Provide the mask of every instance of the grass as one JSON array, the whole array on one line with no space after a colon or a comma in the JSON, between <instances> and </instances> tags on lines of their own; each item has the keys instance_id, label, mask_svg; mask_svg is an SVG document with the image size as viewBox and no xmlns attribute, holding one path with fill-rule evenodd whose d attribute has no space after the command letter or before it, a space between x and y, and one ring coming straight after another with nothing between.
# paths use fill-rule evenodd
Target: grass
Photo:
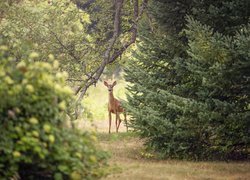
<instances>
[{"instance_id":1,"label":"grass","mask_svg":"<svg viewBox=\"0 0 250 180\"><path fill-rule=\"evenodd\" d=\"M128 179L129 180L138 179L149 180L185 180L183 179L192 180L206 180L210 179L221 180L245 180L250 179L250 163L248 162L197 162L174 160L157 160L145 155L145 151L143 147L143 142L135 134L131 133L122 133L110 133L112 134L104 133L98 133L98 137L101 145L104 149L109 151L111 153L112 157L110 161L112 171L110 175L103 179L110 180L114 180L119 179L124 180Z\"/></svg>"}]
</instances>

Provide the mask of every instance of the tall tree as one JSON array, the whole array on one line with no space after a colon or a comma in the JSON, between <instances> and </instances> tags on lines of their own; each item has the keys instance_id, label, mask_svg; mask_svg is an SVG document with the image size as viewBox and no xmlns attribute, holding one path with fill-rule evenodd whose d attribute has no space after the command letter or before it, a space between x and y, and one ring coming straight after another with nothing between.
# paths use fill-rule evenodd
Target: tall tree
<instances>
[{"instance_id":1,"label":"tall tree","mask_svg":"<svg viewBox=\"0 0 250 180\"><path fill-rule=\"evenodd\" d=\"M148 140L147 144L164 155L172 157L201 159L220 158L233 158L246 157L246 148L249 143L247 134L249 126L249 96L248 92L249 84L249 74L246 70L249 66L249 57L247 53L249 41L249 28L247 24L250 16L247 10L249 3L245 1L195 1L163 1L159 0L150 4L151 26L143 24L140 29L140 41L137 45L138 49L134 53L133 60L126 70L126 80L130 82L127 108L132 117L131 126ZM192 15L196 20L190 18L186 21L186 15ZM213 19L219 20L216 24ZM245 39L241 43L239 39ZM230 16L223 21L229 14Z\"/></svg>"}]
</instances>

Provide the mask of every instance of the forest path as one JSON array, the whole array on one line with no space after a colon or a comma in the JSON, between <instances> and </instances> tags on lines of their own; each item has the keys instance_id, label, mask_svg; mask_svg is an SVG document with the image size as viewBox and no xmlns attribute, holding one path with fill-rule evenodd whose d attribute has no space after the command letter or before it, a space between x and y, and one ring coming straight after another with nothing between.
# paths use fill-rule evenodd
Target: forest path
<instances>
[{"instance_id":1,"label":"forest path","mask_svg":"<svg viewBox=\"0 0 250 180\"><path fill-rule=\"evenodd\" d=\"M161 160L154 158L154 155L146 152L141 139L135 134L131 132L126 132L126 128L122 122L118 133L115 133L115 120L112 121L112 133L108 134L108 119L106 120L88 122L90 121L82 121L80 125L84 128L96 130L100 145L106 151L110 152L112 158L109 160L110 168L110 175L102 179L107 180L177 180L209 180L207 179L216 180L249 180L250 174L250 162L198 162L174 160Z\"/></svg>"},{"instance_id":2,"label":"forest path","mask_svg":"<svg viewBox=\"0 0 250 180\"><path fill-rule=\"evenodd\" d=\"M143 141L134 134L130 132L113 133L109 134L105 132L101 133L98 133L98 138L100 142L101 147L106 150L110 152L112 156L109 162L111 166L111 174L103 179L108 180L176 180L209 180L207 179L216 180L249 180L250 174L250 162L194 162L190 161L170 160L161 160L154 158L152 154L146 152L143 146Z\"/></svg>"}]
</instances>

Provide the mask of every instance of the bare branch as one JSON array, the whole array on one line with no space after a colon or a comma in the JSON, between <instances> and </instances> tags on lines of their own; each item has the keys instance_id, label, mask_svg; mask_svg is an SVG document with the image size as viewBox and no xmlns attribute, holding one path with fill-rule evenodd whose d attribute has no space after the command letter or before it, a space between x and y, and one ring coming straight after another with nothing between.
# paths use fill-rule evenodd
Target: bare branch
<instances>
[{"instance_id":1,"label":"bare branch","mask_svg":"<svg viewBox=\"0 0 250 180\"><path fill-rule=\"evenodd\" d=\"M134 43L135 43L137 35L137 25L139 20L142 15L144 10L147 6L148 0L143 0L139 10L139 5L138 0L133 0L134 11L133 24L130 31L131 35L130 40L124 44L121 48L115 51L111 55L111 51L112 51L116 41L119 36L120 31L119 26L121 22L121 12L124 0L115 0L115 7L114 28L113 35L112 37L109 41L108 46L105 52L104 53L104 57L102 62L100 66L93 72L91 74L88 78L83 85L78 88L75 93L76 95L80 92L81 92L79 97L78 98L76 106L78 105L81 100L89 87L97 82L104 70L107 64L109 64L115 61L128 47ZM77 111L77 107L76 108L76 113L75 111L76 119L78 116Z\"/></svg>"},{"instance_id":2,"label":"bare branch","mask_svg":"<svg viewBox=\"0 0 250 180\"><path fill-rule=\"evenodd\" d=\"M140 19L143 14L144 10L147 8L148 0L143 0L141 6L140 5L140 10L138 16L136 20L136 22Z\"/></svg>"},{"instance_id":3,"label":"bare branch","mask_svg":"<svg viewBox=\"0 0 250 180\"><path fill-rule=\"evenodd\" d=\"M126 49L136 41L137 31L137 25L139 9L138 8L138 0L134 0L134 19L133 17L134 21L130 32L132 33L130 40L130 41L125 43L121 49L115 51L109 60L109 63L111 63L115 61Z\"/></svg>"},{"instance_id":4,"label":"bare branch","mask_svg":"<svg viewBox=\"0 0 250 180\"><path fill-rule=\"evenodd\" d=\"M140 11L139 8L138 0L134 0L134 5L133 3L134 9L134 21L132 26L130 30L131 34L131 36L130 41L126 42L120 49L115 51L109 60L109 63L111 63L115 61L118 57L122 55L127 48L134 43L135 43L137 35L137 31L138 27L137 26L138 22L142 15L145 8L146 8L148 1L149 0L143 0L143 1L140 7Z\"/></svg>"},{"instance_id":5,"label":"bare branch","mask_svg":"<svg viewBox=\"0 0 250 180\"><path fill-rule=\"evenodd\" d=\"M85 83L82 87L81 85L76 93L77 95L81 89L81 93L79 99L78 97L78 101L80 101L86 92L89 87L90 86L95 83L96 83L99 78L101 75L105 67L109 62L110 57L110 53L118 37L119 33L119 27L121 15L121 11L123 3L123 0L116 0L115 5L116 12L115 13L114 26L114 30L112 38L109 41L108 47L104 54L104 58L100 67L95 70L91 77L89 77L86 81L86 85Z\"/></svg>"},{"instance_id":6,"label":"bare branch","mask_svg":"<svg viewBox=\"0 0 250 180\"><path fill-rule=\"evenodd\" d=\"M110 53L117 39L119 34L119 29L120 31L119 27L121 18L121 11L123 3L123 0L116 0L115 5L116 10L115 14L114 25L114 30L112 38L109 40L109 44L107 49L104 54L104 58L105 64L108 64L109 63Z\"/></svg>"}]
</instances>

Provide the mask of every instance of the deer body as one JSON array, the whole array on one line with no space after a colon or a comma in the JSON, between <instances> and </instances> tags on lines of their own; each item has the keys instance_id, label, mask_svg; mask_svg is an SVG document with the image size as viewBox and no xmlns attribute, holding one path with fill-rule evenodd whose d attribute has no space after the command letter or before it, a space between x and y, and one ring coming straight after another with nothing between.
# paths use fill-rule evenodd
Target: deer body
<instances>
[{"instance_id":1,"label":"deer body","mask_svg":"<svg viewBox=\"0 0 250 180\"><path fill-rule=\"evenodd\" d=\"M113 92L113 88L116 84L116 80L113 84L109 84L105 81L104 80L104 85L107 86L109 93L108 111L109 115L109 134L111 131L111 125L112 117L111 113L115 114L116 116L116 131L117 133L121 122L120 115L122 113L124 113L124 117L126 125L127 126L126 114L123 107L121 106L121 102L114 97Z\"/></svg>"},{"instance_id":2,"label":"deer body","mask_svg":"<svg viewBox=\"0 0 250 180\"><path fill-rule=\"evenodd\" d=\"M124 112L123 107L122 109L120 101L115 98L114 99L113 93L110 93L109 96L108 111L112 113L116 114L116 112Z\"/></svg>"}]
</instances>

